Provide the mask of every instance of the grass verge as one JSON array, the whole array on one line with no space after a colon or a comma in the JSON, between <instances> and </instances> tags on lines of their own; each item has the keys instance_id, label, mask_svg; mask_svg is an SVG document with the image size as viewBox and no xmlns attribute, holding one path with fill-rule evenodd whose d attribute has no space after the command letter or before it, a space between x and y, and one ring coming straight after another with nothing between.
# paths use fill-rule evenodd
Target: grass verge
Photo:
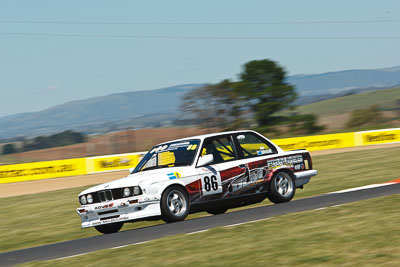
<instances>
[{"instance_id":1,"label":"grass verge","mask_svg":"<svg viewBox=\"0 0 400 267\"><path fill-rule=\"evenodd\" d=\"M80 219L74 210L78 207L77 194L85 188L74 188L71 189L0 199L0 214L2 223L0 225L0 252L2 252L24 248L69 240L97 235L97 231L93 228L85 229L80 229ZM317 156L313 157L314 168L320 172L303 190L297 190L295 199L349 188L398 179L400 175L398 171L400 164L400 147L381 149ZM142 222L124 225L124 230L162 223L160 220L156 222ZM189 219L205 215L205 213L189 215ZM268 205L269 200L256 205Z\"/></svg>"},{"instance_id":2,"label":"grass verge","mask_svg":"<svg viewBox=\"0 0 400 267\"><path fill-rule=\"evenodd\" d=\"M400 266L400 255L398 251L400 236L398 229L398 221L400 220L399 195L394 195L335 207L280 216L271 219L228 228L224 227L215 228L208 231L191 235L182 235L172 236L140 244L117 249L109 249L67 259L26 264L22 266L113 266L118 259L118 265L153 266L265 266L290 265L303 266L330 266L334 265L353 266Z\"/></svg>"}]
</instances>

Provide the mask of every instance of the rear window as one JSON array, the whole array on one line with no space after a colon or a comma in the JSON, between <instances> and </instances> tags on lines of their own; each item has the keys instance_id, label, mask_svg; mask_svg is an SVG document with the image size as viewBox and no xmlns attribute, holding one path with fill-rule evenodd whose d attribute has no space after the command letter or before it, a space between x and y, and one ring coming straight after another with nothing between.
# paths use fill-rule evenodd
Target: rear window
<instances>
[{"instance_id":1,"label":"rear window","mask_svg":"<svg viewBox=\"0 0 400 267\"><path fill-rule=\"evenodd\" d=\"M264 155L268 155L277 153L277 152L274 146L267 141L256 135L252 133L243 133L241 134L237 134L236 136L236 140L237 138L239 144L239 148L238 148L242 153L245 158L262 156Z\"/></svg>"}]
</instances>

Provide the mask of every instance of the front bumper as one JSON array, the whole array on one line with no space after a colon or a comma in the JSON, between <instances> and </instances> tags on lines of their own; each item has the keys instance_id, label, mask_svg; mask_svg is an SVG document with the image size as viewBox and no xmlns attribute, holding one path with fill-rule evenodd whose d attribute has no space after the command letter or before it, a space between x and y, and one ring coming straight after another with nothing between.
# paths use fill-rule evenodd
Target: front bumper
<instances>
[{"instance_id":1,"label":"front bumper","mask_svg":"<svg viewBox=\"0 0 400 267\"><path fill-rule=\"evenodd\" d=\"M77 209L76 210L82 221L82 228L92 227L95 226L113 223L148 218L146 217L161 216L160 203L160 199L155 197L151 198L142 196L135 197L124 199L114 200L95 204L85 205Z\"/></svg>"}]
</instances>

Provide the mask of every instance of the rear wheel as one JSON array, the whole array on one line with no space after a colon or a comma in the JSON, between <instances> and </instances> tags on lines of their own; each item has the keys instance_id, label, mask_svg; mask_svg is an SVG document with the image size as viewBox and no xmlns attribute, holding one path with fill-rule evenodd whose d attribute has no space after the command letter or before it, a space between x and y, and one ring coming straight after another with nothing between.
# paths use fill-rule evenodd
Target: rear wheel
<instances>
[{"instance_id":1,"label":"rear wheel","mask_svg":"<svg viewBox=\"0 0 400 267\"><path fill-rule=\"evenodd\" d=\"M105 234L109 234L118 232L122 227L124 223L122 222L116 222L118 223L107 224L103 225L95 226L95 229L99 232Z\"/></svg>"},{"instance_id":2,"label":"rear wheel","mask_svg":"<svg viewBox=\"0 0 400 267\"><path fill-rule=\"evenodd\" d=\"M181 221L185 219L189 213L189 203L188 196L185 190L178 186L173 186L166 189L162 195L161 202L161 208L162 218L166 223Z\"/></svg>"},{"instance_id":3,"label":"rear wheel","mask_svg":"<svg viewBox=\"0 0 400 267\"><path fill-rule=\"evenodd\" d=\"M225 208L221 207L220 208L216 208L208 209L205 211L213 215L216 215L225 213L228 209L229 208Z\"/></svg>"},{"instance_id":4,"label":"rear wheel","mask_svg":"<svg viewBox=\"0 0 400 267\"><path fill-rule=\"evenodd\" d=\"M275 174L272 178L270 185L270 190L268 194L268 197L271 202L276 203L281 203L290 201L294 196L295 192L295 186L293 176L287 172L281 171Z\"/></svg>"}]
</instances>

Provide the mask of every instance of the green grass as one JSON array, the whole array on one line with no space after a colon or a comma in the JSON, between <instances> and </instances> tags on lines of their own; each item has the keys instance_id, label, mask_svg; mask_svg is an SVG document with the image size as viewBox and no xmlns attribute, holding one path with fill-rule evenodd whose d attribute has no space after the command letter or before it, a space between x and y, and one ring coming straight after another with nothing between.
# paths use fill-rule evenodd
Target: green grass
<instances>
[{"instance_id":1,"label":"green grass","mask_svg":"<svg viewBox=\"0 0 400 267\"><path fill-rule=\"evenodd\" d=\"M312 178L309 184L305 186L303 190L296 191L296 196L299 197L309 196L349 188L385 182L400 178L400 173L399 169L400 163L400 147L395 147L391 148L366 150L317 156L312 157L313 161L313 168L318 170L318 175Z\"/></svg>"},{"instance_id":2,"label":"green grass","mask_svg":"<svg viewBox=\"0 0 400 267\"><path fill-rule=\"evenodd\" d=\"M394 88L392 89L380 90L372 92L352 95L346 96L341 97L304 105L297 108L297 111L304 114L311 113L316 114L319 116L329 115L333 115L342 113L362 108L366 108L372 105L376 105L387 108L395 106L396 100L400 99L400 88Z\"/></svg>"},{"instance_id":3,"label":"green grass","mask_svg":"<svg viewBox=\"0 0 400 267\"><path fill-rule=\"evenodd\" d=\"M341 206L280 216L266 220L228 228L220 227L204 232L191 235L177 235L154 240L144 244L132 245L124 248L103 250L81 256L66 259L24 264L23 266L113 266L117 262L122 266L297 266L400 266L400 255L398 251L400 243L400 233L398 223L400 219L399 195L385 197L348 204Z\"/></svg>"},{"instance_id":4,"label":"green grass","mask_svg":"<svg viewBox=\"0 0 400 267\"><path fill-rule=\"evenodd\" d=\"M98 235L97 231L93 228L85 229L80 229L80 219L75 210L78 206L77 196L83 188L71 189L0 199L0 212L1 216L0 233L0 252L47 244L57 242ZM314 168L320 171L303 190L297 190L295 198L298 198L375 183L384 182L400 178L399 168L400 164L400 147L395 148L379 149L319 156L313 156ZM142 222L124 225L124 230L162 223L160 220L156 222ZM189 216L189 219L205 215L205 213L198 213ZM268 205L269 200L256 205Z\"/></svg>"}]
</instances>

